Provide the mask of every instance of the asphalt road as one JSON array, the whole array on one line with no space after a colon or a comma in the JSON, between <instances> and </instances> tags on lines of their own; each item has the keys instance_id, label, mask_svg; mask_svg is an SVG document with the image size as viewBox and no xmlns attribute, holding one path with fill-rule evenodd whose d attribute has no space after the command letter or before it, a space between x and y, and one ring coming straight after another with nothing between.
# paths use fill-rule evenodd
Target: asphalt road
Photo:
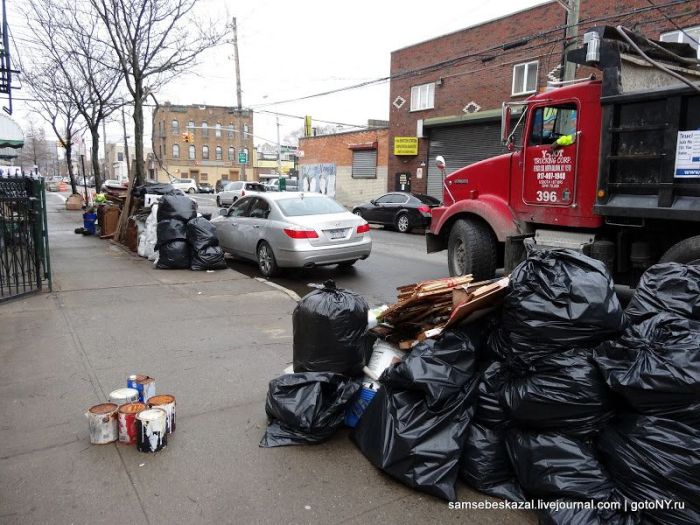
<instances>
[{"instance_id":1,"label":"asphalt road","mask_svg":"<svg viewBox=\"0 0 700 525\"><path fill-rule=\"evenodd\" d=\"M339 287L350 289L364 296L371 306L394 303L396 299L396 287L414 282L448 276L446 252L426 254L424 234L420 230L410 234L403 234L373 225L371 232L373 242L372 253L367 260L358 262L350 269L341 269L336 266L330 266L311 269L288 269L279 277L270 280L303 296L313 289L309 284L317 284L333 278ZM229 266L237 271L250 276L261 276L256 263L229 258ZM199 211L204 214L211 213L214 217L218 212L213 195L197 194L191 196L199 203Z\"/></svg>"}]
</instances>

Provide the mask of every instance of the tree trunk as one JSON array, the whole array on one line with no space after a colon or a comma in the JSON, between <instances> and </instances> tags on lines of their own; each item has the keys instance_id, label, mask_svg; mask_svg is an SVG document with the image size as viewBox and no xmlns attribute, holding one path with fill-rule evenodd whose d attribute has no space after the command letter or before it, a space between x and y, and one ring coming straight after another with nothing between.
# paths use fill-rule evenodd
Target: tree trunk
<instances>
[{"instance_id":1,"label":"tree trunk","mask_svg":"<svg viewBox=\"0 0 700 525\"><path fill-rule=\"evenodd\" d=\"M69 177L71 186L72 194L78 194L76 182L73 170L72 159L72 146L69 139L66 143L67 144L66 149L66 160Z\"/></svg>"},{"instance_id":2,"label":"tree trunk","mask_svg":"<svg viewBox=\"0 0 700 525\"><path fill-rule=\"evenodd\" d=\"M95 126L90 128L91 135L92 139L92 145L91 160L93 169L94 179L96 191L100 192L102 176L101 178L99 159L99 141L100 137L99 132L99 123Z\"/></svg>"},{"instance_id":3,"label":"tree trunk","mask_svg":"<svg viewBox=\"0 0 700 525\"><path fill-rule=\"evenodd\" d=\"M143 185L145 180L144 173L144 163L143 140L144 129L143 112L143 89L141 79L135 79L134 114L133 113L135 142L135 173L134 178L136 186Z\"/></svg>"}]
</instances>

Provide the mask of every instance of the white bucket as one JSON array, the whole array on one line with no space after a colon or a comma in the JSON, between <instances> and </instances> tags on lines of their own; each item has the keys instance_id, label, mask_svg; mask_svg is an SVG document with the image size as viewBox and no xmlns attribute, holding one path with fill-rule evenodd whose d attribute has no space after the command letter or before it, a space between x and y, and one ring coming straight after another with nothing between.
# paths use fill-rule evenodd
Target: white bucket
<instances>
[{"instance_id":1,"label":"white bucket","mask_svg":"<svg viewBox=\"0 0 700 525\"><path fill-rule=\"evenodd\" d=\"M397 346L379 339L374 343L373 351L367 367L372 376L364 378L363 385L373 390L377 390L379 386L377 382L373 380L374 377L379 378L382 374L391 364L402 360L405 354Z\"/></svg>"},{"instance_id":2,"label":"white bucket","mask_svg":"<svg viewBox=\"0 0 700 525\"><path fill-rule=\"evenodd\" d=\"M105 444L113 442L118 439L118 428L117 413L118 405L111 403L104 403L91 407L85 415L88 419L89 425L90 441L94 444Z\"/></svg>"},{"instance_id":3,"label":"white bucket","mask_svg":"<svg viewBox=\"0 0 700 525\"><path fill-rule=\"evenodd\" d=\"M131 388L121 388L111 392L109 395L110 402L119 405L130 403L137 402L139 398L139 393L137 389Z\"/></svg>"}]
</instances>

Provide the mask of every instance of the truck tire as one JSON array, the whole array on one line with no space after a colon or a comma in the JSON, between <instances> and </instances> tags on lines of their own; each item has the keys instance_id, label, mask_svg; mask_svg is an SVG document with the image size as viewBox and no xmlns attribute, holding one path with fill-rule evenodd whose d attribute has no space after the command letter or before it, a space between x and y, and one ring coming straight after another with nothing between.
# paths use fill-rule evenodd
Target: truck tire
<instances>
[{"instance_id":1,"label":"truck tire","mask_svg":"<svg viewBox=\"0 0 700 525\"><path fill-rule=\"evenodd\" d=\"M494 277L497 263L497 247L496 240L487 226L472 219L460 219L453 224L448 241L448 264L450 276L456 276L472 274L475 281L489 279Z\"/></svg>"},{"instance_id":2,"label":"truck tire","mask_svg":"<svg viewBox=\"0 0 700 525\"><path fill-rule=\"evenodd\" d=\"M685 264L700 265L700 236L694 236L681 241L674 245L664 253L659 262L676 262Z\"/></svg>"}]
</instances>

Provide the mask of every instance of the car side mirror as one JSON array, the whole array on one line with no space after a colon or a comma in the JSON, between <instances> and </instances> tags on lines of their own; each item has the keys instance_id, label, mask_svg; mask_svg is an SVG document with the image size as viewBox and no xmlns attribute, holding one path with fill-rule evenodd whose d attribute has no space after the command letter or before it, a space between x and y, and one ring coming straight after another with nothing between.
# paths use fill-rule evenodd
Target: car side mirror
<instances>
[{"instance_id":1,"label":"car side mirror","mask_svg":"<svg viewBox=\"0 0 700 525\"><path fill-rule=\"evenodd\" d=\"M220 208L219 211L219 215L223 216L227 216L228 214L228 209L224 208Z\"/></svg>"},{"instance_id":2,"label":"car side mirror","mask_svg":"<svg viewBox=\"0 0 700 525\"><path fill-rule=\"evenodd\" d=\"M376 205L376 201L373 199L371 201L370 199L370 203L373 205Z\"/></svg>"}]
</instances>

